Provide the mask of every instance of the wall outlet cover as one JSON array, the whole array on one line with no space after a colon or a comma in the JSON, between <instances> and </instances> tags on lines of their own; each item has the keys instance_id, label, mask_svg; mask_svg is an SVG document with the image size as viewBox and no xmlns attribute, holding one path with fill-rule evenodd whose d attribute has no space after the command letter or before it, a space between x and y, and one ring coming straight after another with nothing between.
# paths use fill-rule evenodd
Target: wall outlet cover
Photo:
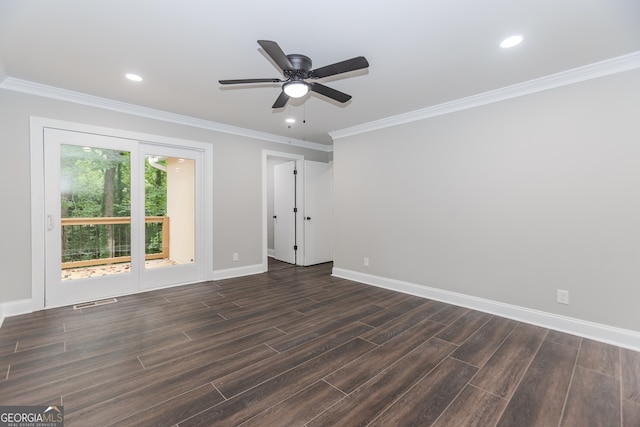
<instances>
[{"instance_id":1,"label":"wall outlet cover","mask_svg":"<svg viewBox=\"0 0 640 427\"><path fill-rule=\"evenodd\" d=\"M557 292L557 302L561 304L565 304L568 305L569 303L569 291L565 290L558 289Z\"/></svg>"}]
</instances>

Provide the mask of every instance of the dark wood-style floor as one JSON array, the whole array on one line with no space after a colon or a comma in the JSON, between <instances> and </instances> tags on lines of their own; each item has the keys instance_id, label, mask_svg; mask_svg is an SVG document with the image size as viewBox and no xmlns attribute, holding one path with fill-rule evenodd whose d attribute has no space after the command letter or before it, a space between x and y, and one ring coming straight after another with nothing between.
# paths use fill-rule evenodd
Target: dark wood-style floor
<instances>
[{"instance_id":1,"label":"dark wood-style floor","mask_svg":"<svg viewBox=\"0 0 640 427\"><path fill-rule=\"evenodd\" d=\"M640 426L640 353L467 309L331 277L331 264L303 268L273 263L270 273L157 291L119 298L118 303L80 310L61 308L8 318L0 330L0 405L64 405L66 426L118 425L123 426L393 426Z\"/></svg>"}]
</instances>

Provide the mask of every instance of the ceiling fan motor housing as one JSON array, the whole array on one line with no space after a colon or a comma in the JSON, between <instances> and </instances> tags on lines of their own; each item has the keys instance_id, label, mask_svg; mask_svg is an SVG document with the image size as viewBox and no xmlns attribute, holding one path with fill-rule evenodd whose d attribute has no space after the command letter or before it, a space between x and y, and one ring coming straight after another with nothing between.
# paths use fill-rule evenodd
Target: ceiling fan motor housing
<instances>
[{"instance_id":1,"label":"ceiling fan motor housing","mask_svg":"<svg viewBox=\"0 0 640 427\"><path fill-rule=\"evenodd\" d=\"M286 56L291 63L294 69L292 70L284 70L287 77L292 77L297 76L303 78L308 78L308 73L311 69L312 65L312 62L310 58L304 55L298 54L291 54Z\"/></svg>"}]
</instances>

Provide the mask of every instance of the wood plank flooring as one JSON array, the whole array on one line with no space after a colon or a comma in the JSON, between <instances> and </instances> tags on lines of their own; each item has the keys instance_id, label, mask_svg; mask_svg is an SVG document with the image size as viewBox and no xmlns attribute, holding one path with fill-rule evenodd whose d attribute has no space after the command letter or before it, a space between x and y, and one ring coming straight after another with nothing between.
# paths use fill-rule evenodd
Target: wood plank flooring
<instances>
[{"instance_id":1,"label":"wood plank flooring","mask_svg":"<svg viewBox=\"0 0 640 427\"><path fill-rule=\"evenodd\" d=\"M272 261L268 273L120 297L117 303L78 310L67 307L7 318L0 330L0 405L64 405L66 426L368 426L640 426L640 353L459 307L331 277L331 263L310 267L296 267Z\"/></svg>"}]
</instances>

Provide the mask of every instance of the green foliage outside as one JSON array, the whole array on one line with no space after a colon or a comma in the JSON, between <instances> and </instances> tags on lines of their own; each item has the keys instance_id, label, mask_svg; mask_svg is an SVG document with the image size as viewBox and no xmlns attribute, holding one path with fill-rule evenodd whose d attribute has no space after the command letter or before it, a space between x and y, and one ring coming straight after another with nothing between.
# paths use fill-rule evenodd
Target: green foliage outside
<instances>
[{"instance_id":1,"label":"green foliage outside","mask_svg":"<svg viewBox=\"0 0 640 427\"><path fill-rule=\"evenodd\" d=\"M130 153L107 149L89 148L71 145L61 145L61 217L66 218L129 217L131 213L131 176ZM63 227L63 262L130 255L130 226L126 224ZM166 173L145 162L144 178L145 186L145 216L166 216L167 199L167 190ZM162 230L160 224L147 224L145 232L146 253L162 253ZM159 161L158 165L165 165L165 161Z\"/></svg>"}]
</instances>

